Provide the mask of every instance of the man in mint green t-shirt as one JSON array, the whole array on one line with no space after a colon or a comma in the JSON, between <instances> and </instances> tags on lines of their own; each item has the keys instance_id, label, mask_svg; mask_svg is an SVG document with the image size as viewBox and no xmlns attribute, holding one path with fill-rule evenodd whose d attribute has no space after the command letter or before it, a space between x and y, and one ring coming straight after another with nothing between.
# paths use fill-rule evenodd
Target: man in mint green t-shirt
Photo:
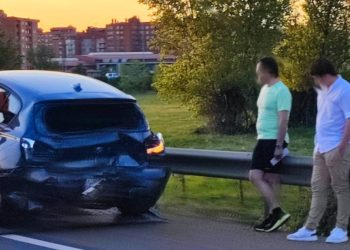
<instances>
[{"instance_id":1,"label":"man in mint green t-shirt","mask_svg":"<svg viewBox=\"0 0 350 250\"><path fill-rule=\"evenodd\" d=\"M274 58L269 57L265 57L258 62L256 71L258 83L262 86L257 103L258 109L258 115L256 127L257 129L257 137L258 141L253 153L251 169L249 175L251 182L255 185L262 195L269 209L269 216L260 224L255 226L254 229L261 232L271 232L276 230L282 226L291 216L282 210L278 198L278 194L280 183L280 171L283 166L281 161L285 149L289 142L289 137L287 132L289 116L291 110L292 98L291 94L287 86L282 83L279 78L278 65Z\"/></svg>"},{"instance_id":2,"label":"man in mint green t-shirt","mask_svg":"<svg viewBox=\"0 0 350 250\"><path fill-rule=\"evenodd\" d=\"M265 84L261 89L257 104L259 112L256 126L257 130L257 139L260 140L276 140L278 135L279 125L279 112L288 111L288 113L291 109L291 95L288 88L280 81L279 81L271 86ZM286 131L284 141L289 144L289 137ZM277 169L275 167L274 171ZM283 141L280 142L283 144Z\"/></svg>"}]
</instances>

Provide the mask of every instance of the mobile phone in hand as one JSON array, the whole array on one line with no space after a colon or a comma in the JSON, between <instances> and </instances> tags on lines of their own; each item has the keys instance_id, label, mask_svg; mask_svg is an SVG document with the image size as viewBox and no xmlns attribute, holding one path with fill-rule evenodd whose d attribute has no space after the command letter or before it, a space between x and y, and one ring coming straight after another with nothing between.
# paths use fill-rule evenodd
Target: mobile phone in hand
<instances>
[{"instance_id":1,"label":"mobile phone in hand","mask_svg":"<svg viewBox=\"0 0 350 250\"><path fill-rule=\"evenodd\" d=\"M272 166L274 166L289 154L289 152L288 148L284 148L282 157L280 159L276 159L275 157L271 159L270 164L271 162Z\"/></svg>"}]
</instances>

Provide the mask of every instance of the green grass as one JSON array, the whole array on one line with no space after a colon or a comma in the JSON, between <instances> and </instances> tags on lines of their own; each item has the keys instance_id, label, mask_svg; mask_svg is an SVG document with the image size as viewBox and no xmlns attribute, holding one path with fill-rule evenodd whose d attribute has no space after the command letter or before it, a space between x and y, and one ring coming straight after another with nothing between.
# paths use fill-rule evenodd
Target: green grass
<instances>
[{"instance_id":1,"label":"green grass","mask_svg":"<svg viewBox=\"0 0 350 250\"><path fill-rule=\"evenodd\" d=\"M195 133L196 129L204 126L205 122L201 117L196 117L184 107L175 102L169 103L162 101L153 93L148 93L146 94L139 94L135 95L138 101L146 115L151 127L154 132L162 132L164 136L167 146L174 147L180 147L204 149L230 150L239 151L252 151L255 145L256 140L256 136L254 133L248 134L242 134L230 136L228 135L219 135L201 134ZM297 128L295 129L290 129L291 143L289 149L295 154L308 155L312 155L313 139L314 130L307 128Z\"/></svg>"},{"instance_id":2,"label":"green grass","mask_svg":"<svg viewBox=\"0 0 350 250\"><path fill-rule=\"evenodd\" d=\"M263 206L260 196L252 185L248 182L242 182L235 180L189 176L182 176L174 175L170 179L164 194L158 203L161 209L177 213L197 214L225 218L229 218L250 223L260 217L263 210ZM229 136L204 134L195 133L196 130L204 125L204 118L196 117L184 107L175 102L168 103L162 101L153 93L135 95L138 101L145 113L154 132L162 132L167 146L172 147L184 147L189 148L227 150L242 151L251 151L256 143L256 136L254 133ZM308 206L309 193L307 188L303 188L288 186L282 186L282 198L283 206L292 214L294 219L290 221L290 226L294 228L302 221ZM314 129L297 128L295 129L290 129L290 150L293 154L306 155L311 155L313 146L313 139ZM243 190L243 200L241 196L240 190Z\"/></svg>"}]
</instances>

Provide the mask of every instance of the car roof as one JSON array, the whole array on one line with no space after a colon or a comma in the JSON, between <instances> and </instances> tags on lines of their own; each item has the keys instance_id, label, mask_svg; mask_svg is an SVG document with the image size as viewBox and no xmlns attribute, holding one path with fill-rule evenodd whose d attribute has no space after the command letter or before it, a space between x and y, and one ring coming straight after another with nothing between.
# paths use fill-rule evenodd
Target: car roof
<instances>
[{"instance_id":1,"label":"car roof","mask_svg":"<svg viewBox=\"0 0 350 250\"><path fill-rule=\"evenodd\" d=\"M110 98L119 99L124 99L135 100L133 97L104 82L88 77L76 74L67 73L52 71L28 70L11 70L7 71L0 71L0 83L13 91L21 97L21 99L27 99L33 101L57 100L68 99L102 99Z\"/></svg>"}]
</instances>

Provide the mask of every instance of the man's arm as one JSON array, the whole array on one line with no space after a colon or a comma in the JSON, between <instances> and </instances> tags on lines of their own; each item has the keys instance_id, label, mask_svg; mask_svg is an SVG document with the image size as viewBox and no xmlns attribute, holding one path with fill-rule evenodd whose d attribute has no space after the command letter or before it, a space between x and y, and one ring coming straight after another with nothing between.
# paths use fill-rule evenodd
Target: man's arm
<instances>
[{"instance_id":1,"label":"man's arm","mask_svg":"<svg viewBox=\"0 0 350 250\"><path fill-rule=\"evenodd\" d=\"M283 146L287 132L289 119L289 111L280 111L278 112L279 116L279 120L278 133L276 147L274 155L276 159L281 159L283 155Z\"/></svg>"},{"instance_id":2,"label":"man's arm","mask_svg":"<svg viewBox=\"0 0 350 250\"><path fill-rule=\"evenodd\" d=\"M343 157L345 153L346 148L348 145L350 141L350 119L349 117L346 121L344 133L342 140L338 148L339 150L340 155Z\"/></svg>"},{"instance_id":3,"label":"man's arm","mask_svg":"<svg viewBox=\"0 0 350 250\"><path fill-rule=\"evenodd\" d=\"M339 101L339 105L341 109L344 114L346 120L345 125L343 136L341 142L338 147L339 152L342 158L344 156L346 148L347 147L350 140L350 107L349 103L350 97L350 89L346 89L346 91L344 91Z\"/></svg>"}]
</instances>

